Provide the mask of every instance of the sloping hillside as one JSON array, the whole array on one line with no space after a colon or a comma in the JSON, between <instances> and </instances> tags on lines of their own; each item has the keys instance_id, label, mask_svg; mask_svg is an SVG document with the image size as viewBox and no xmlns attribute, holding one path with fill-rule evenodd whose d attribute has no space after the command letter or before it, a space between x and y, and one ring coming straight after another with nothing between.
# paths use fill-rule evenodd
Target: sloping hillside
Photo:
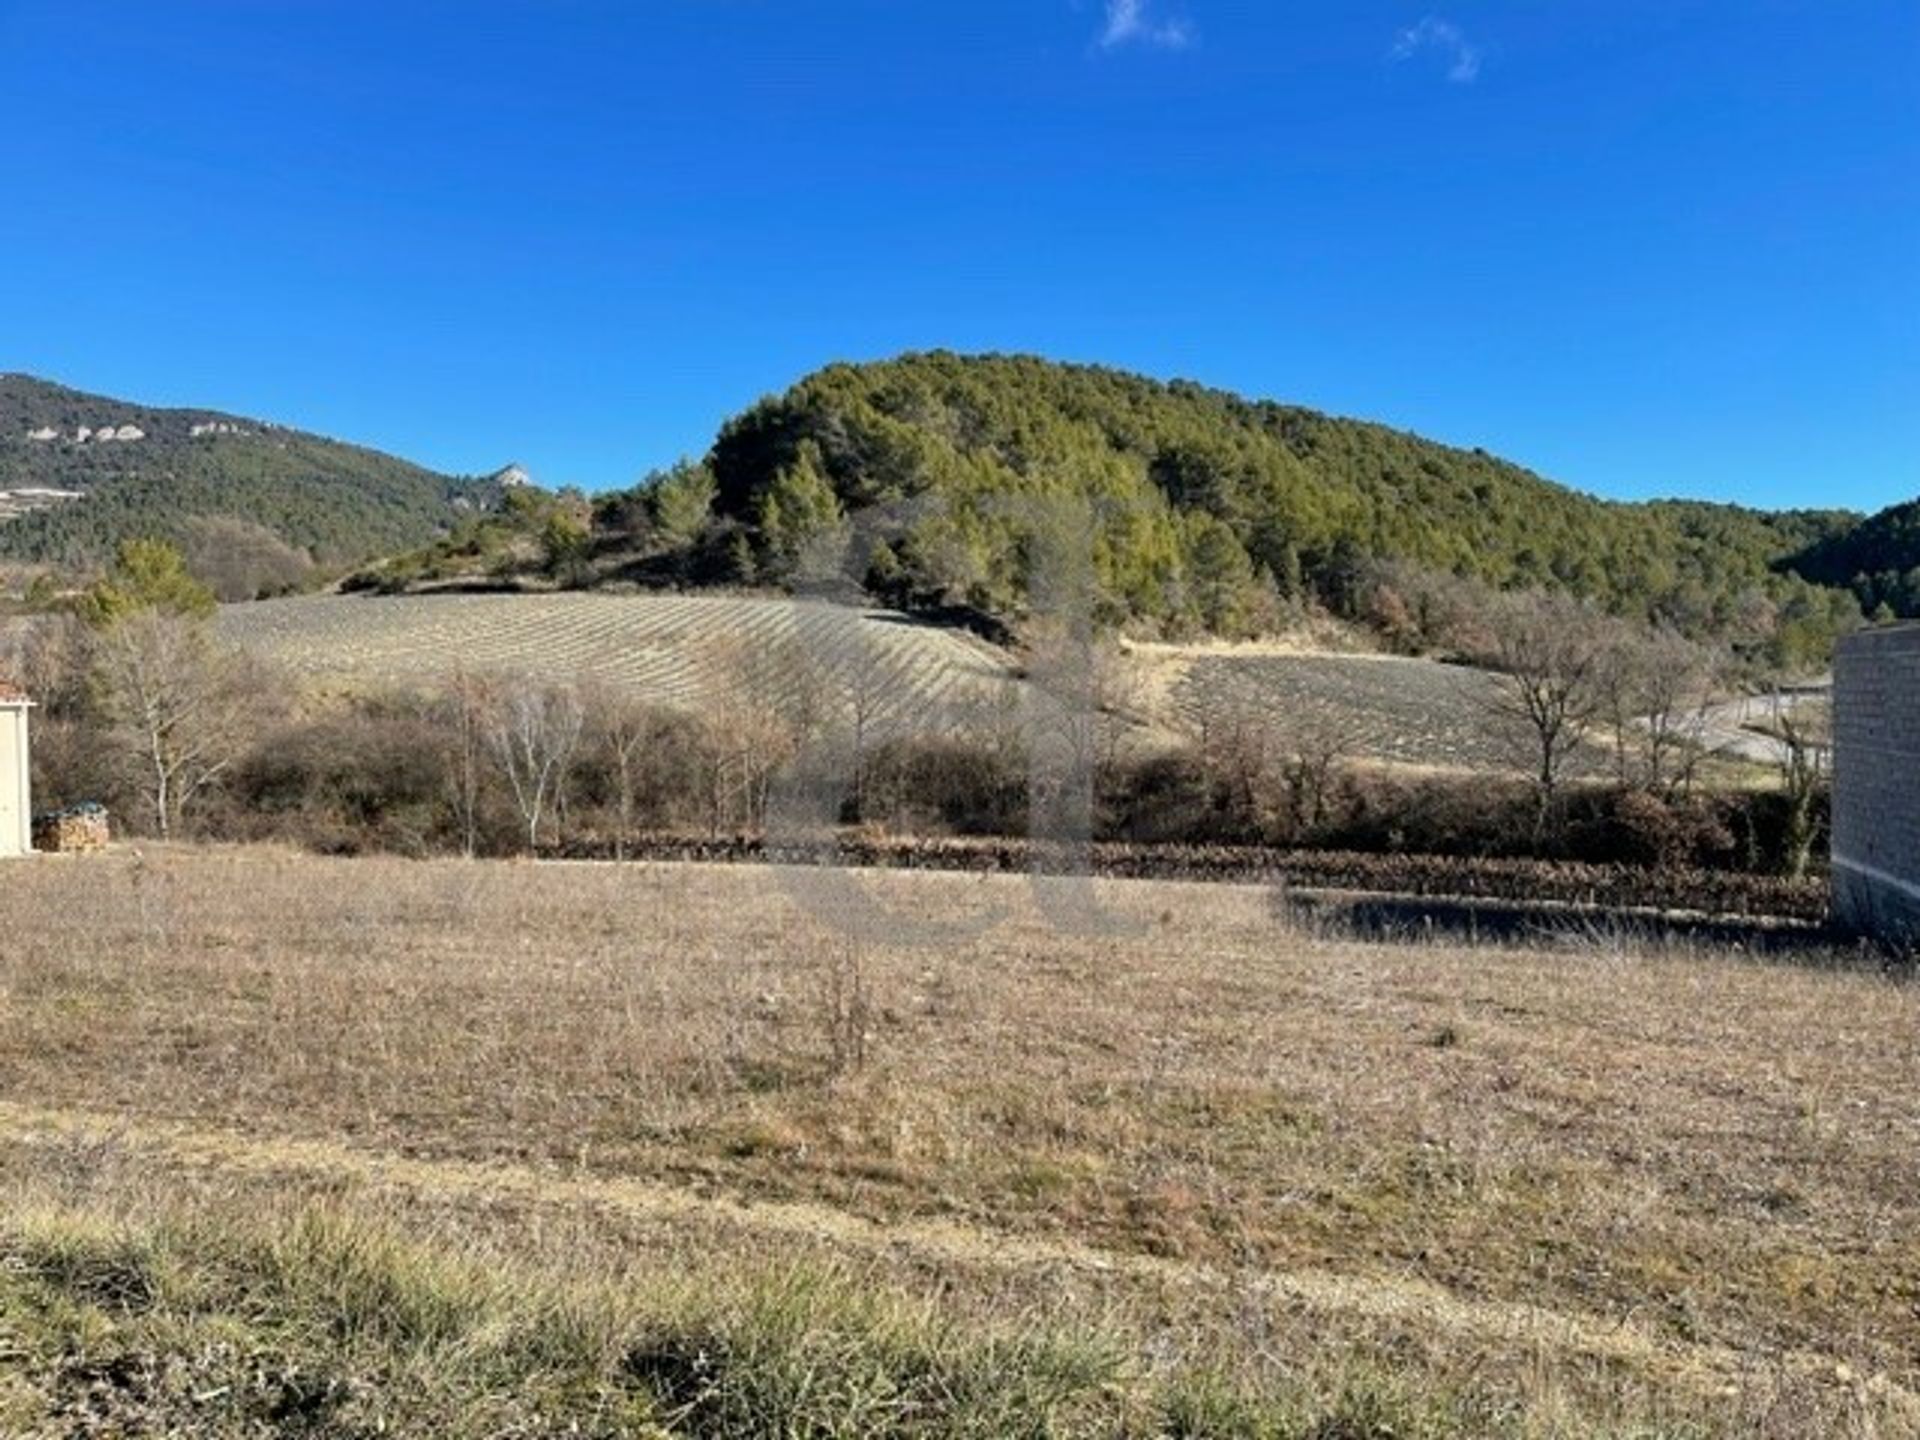
<instances>
[{"instance_id":1,"label":"sloping hillside","mask_svg":"<svg viewBox=\"0 0 1920 1440\"><path fill-rule=\"evenodd\" d=\"M1883 605L1897 616L1920 617L1920 499L1886 509L1841 535L1829 537L1791 558L1787 565L1817 583L1851 587L1869 612Z\"/></svg>"},{"instance_id":2,"label":"sloping hillside","mask_svg":"<svg viewBox=\"0 0 1920 1440\"><path fill-rule=\"evenodd\" d=\"M211 411L153 408L83 393L26 376L0 374L0 554L24 559L81 562L95 560L128 535L176 534L189 516L228 516L264 527L327 564L344 564L424 543L498 495L494 484L443 476L391 456L275 425Z\"/></svg>"},{"instance_id":3,"label":"sloping hillside","mask_svg":"<svg viewBox=\"0 0 1920 1440\"><path fill-rule=\"evenodd\" d=\"M1634 505L1606 502L1561 486L1482 451L1455 449L1381 426L1179 383L1029 358L928 353L879 364L830 366L727 424L710 454L714 520L704 554L729 578L779 578L794 568L810 537L851 512L916 499L923 508L897 525L872 556L871 583L896 599L959 601L1004 614L1023 606L1037 524L1011 497L1089 501L1100 516L1095 558L1103 605L1111 615L1230 632L1256 622L1264 602L1311 590L1337 604L1371 562L1390 561L1503 587L1541 586L1575 591L1622 613L1665 616L1697 631L1754 602L1819 611L1833 601L1778 568L1784 559L1847 532L1860 518L1842 511L1771 512L1685 502Z\"/></svg>"}]
</instances>

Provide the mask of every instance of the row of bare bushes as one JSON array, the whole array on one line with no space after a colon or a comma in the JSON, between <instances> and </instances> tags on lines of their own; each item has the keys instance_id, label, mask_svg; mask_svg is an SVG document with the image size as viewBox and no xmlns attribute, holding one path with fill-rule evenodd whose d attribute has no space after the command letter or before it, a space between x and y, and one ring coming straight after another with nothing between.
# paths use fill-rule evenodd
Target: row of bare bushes
<instances>
[{"instance_id":1,"label":"row of bare bushes","mask_svg":"<svg viewBox=\"0 0 1920 1440\"><path fill-rule=\"evenodd\" d=\"M812 837L649 835L631 837L624 851L629 858L696 863L769 863L984 873L1048 872L1081 866L1102 877L1200 882L1260 883L1380 894L1462 898L1780 918L1818 922L1827 915L1827 887L1821 880L1703 868L1482 856L1367 852L1212 844L1146 844L1100 840L1085 848L1020 838L907 836L857 830ZM610 859L614 849L607 841L582 836L552 851L556 859Z\"/></svg>"},{"instance_id":2,"label":"row of bare bushes","mask_svg":"<svg viewBox=\"0 0 1920 1440\"><path fill-rule=\"evenodd\" d=\"M1321 766L1293 759L1269 774L1196 745L1106 757L1089 768L1084 830L1033 800L1061 778L1036 768L1017 735L924 735L879 740L853 762L830 746L810 751L772 726L752 733L715 719L633 704L620 697L466 681L439 695L378 697L278 725L241 758L198 817L203 832L229 838L286 839L327 851L628 854L659 834L713 837L842 828L882 837L997 839L1063 835L1140 848L1197 846L1548 861L1746 875L1775 873L1789 844L1788 803L1779 793L1699 789L1667 795L1601 783L1570 788L1559 797L1546 830L1535 829L1536 790L1520 778L1450 775L1412 777L1334 759Z\"/></svg>"}]
</instances>

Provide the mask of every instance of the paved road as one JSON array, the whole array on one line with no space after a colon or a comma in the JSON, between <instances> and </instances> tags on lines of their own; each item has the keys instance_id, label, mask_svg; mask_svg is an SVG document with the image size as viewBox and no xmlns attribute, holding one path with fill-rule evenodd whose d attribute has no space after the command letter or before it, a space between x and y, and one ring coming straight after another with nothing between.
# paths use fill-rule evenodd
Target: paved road
<instances>
[{"instance_id":1,"label":"paved road","mask_svg":"<svg viewBox=\"0 0 1920 1440\"><path fill-rule=\"evenodd\" d=\"M1768 765L1783 764L1788 751L1785 742L1771 735L1759 734L1748 726L1773 724L1780 716L1832 700L1830 680L1788 691L1718 702L1705 710L1699 740L1708 751Z\"/></svg>"}]
</instances>

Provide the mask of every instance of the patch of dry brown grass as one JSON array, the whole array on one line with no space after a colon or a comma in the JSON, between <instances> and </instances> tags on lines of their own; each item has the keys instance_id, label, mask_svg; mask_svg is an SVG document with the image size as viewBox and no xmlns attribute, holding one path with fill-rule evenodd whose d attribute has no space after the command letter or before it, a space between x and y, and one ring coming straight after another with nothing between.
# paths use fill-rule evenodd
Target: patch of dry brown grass
<instances>
[{"instance_id":1,"label":"patch of dry brown grass","mask_svg":"<svg viewBox=\"0 0 1920 1440\"><path fill-rule=\"evenodd\" d=\"M1013 879L930 874L859 877L892 903L944 920L1004 908L1004 923L944 952L857 944L809 914L766 869L326 862L268 852L179 852L0 870L0 1130L11 1175L112 1140L149 1184L370 1191L410 1212L443 1207L471 1226L563 1214L616 1249L644 1231L705 1254L800 1248L852 1255L984 1312L1009 1301L1119 1311L1141 1341L1216 1354L1250 1376L1324 1360L1329 1345L1441 1381L1488 1386L1546 1427L1556 1414L1678 1421L1727 1432L1900 1434L1920 1379L1919 991L1869 975L1588 943L1556 952L1351 945L1296 932L1259 889L1114 882L1100 893L1138 932L1104 940L1057 933Z\"/></svg>"}]
</instances>

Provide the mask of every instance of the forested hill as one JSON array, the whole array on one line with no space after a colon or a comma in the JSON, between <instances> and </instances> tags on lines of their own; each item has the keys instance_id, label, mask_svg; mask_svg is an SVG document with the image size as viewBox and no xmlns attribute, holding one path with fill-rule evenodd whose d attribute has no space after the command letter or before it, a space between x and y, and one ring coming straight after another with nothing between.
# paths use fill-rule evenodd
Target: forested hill
<instances>
[{"instance_id":1,"label":"forested hill","mask_svg":"<svg viewBox=\"0 0 1920 1440\"><path fill-rule=\"evenodd\" d=\"M814 531L872 503L925 495L937 502L876 557L876 586L1004 613L1023 604L1028 522L1000 496L1072 494L1106 502L1097 560L1106 606L1114 616L1232 631L1271 594L1339 597L1364 567L1384 561L1504 587L1539 586L1575 591L1622 613L1667 616L1693 631L1729 628L1758 608L1817 627L1844 622L1852 599L1784 572L1788 558L1829 547L1859 524L1858 515L1830 510L1777 513L1690 502L1615 504L1573 491L1482 451L1452 448L1385 427L1199 387L1029 358L925 353L876 364L830 366L727 423L708 458L715 519L706 537L708 562L734 579L781 579Z\"/></svg>"},{"instance_id":2,"label":"forested hill","mask_svg":"<svg viewBox=\"0 0 1920 1440\"><path fill-rule=\"evenodd\" d=\"M440 475L388 455L266 423L206 410L153 408L75 391L24 375L0 374L0 556L78 564L95 563L127 536L180 534L195 517L218 517L263 528L327 565L346 564L424 543L497 498L498 486Z\"/></svg>"},{"instance_id":3,"label":"forested hill","mask_svg":"<svg viewBox=\"0 0 1920 1440\"><path fill-rule=\"evenodd\" d=\"M1868 611L1886 616L1920 617L1920 499L1886 509L1841 535L1827 537L1795 556L1788 562L1793 569L1813 581L1852 588Z\"/></svg>"}]
</instances>

